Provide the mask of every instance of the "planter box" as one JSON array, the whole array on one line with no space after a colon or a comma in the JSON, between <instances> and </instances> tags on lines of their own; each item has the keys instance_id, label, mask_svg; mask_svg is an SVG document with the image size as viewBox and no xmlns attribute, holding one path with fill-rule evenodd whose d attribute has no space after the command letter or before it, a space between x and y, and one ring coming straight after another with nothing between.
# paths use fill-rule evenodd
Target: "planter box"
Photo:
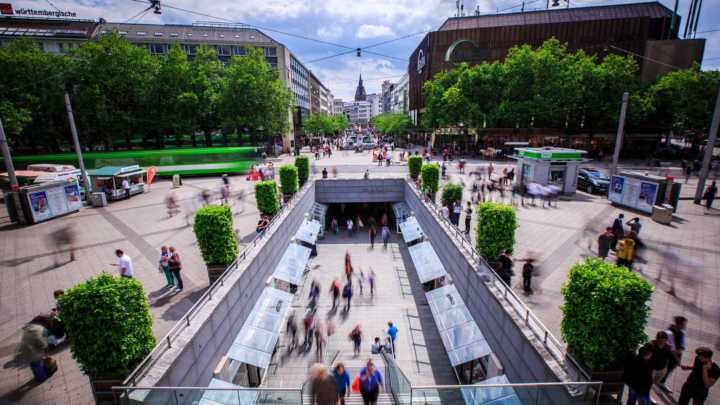
<instances>
[{"instance_id":1,"label":"planter box","mask_svg":"<svg viewBox=\"0 0 720 405\"><path fill-rule=\"evenodd\" d=\"M624 387L623 376L623 369L617 370L608 370L602 371L590 370L590 381L602 381L603 383L600 394L601 400L605 400L619 398L621 397Z\"/></svg>"},{"instance_id":2,"label":"planter box","mask_svg":"<svg viewBox=\"0 0 720 405\"><path fill-rule=\"evenodd\" d=\"M219 279L223 272L227 269L228 265L220 264L222 265L206 265L210 284L211 285L218 279Z\"/></svg>"},{"instance_id":3,"label":"planter box","mask_svg":"<svg viewBox=\"0 0 720 405\"><path fill-rule=\"evenodd\" d=\"M124 378L89 378L92 391L96 404L101 405L121 405L121 396L123 392L112 390L112 386L122 386Z\"/></svg>"}]
</instances>

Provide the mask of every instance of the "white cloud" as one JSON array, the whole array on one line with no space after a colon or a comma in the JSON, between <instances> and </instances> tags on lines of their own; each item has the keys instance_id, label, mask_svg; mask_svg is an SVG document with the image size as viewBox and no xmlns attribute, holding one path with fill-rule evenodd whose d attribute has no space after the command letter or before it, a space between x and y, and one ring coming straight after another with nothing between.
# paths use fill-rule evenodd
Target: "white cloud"
<instances>
[{"instance_id":1,"label":"white cloud","mask_svg":"<svg viewBox=\"0 0 720 405\"><path fill-rule=\"evenodd\" d=\"M359 26L359 27L355 36L359 39L379 38L380 37L395 36L395 33L389 26L367 24L363 24Z\"/></svg>"},{"instance_id":2,"label":"white cloud","mask_svg":"<svg viewBox=\"0 0 720 405\"><path fill-rule=\"evenodd\" d=\"M342 36L344 32L343 27L339 26L324 27L320 27L317 31L317 36L324 39L336 39Z\"/></svg>"}]
</instances>

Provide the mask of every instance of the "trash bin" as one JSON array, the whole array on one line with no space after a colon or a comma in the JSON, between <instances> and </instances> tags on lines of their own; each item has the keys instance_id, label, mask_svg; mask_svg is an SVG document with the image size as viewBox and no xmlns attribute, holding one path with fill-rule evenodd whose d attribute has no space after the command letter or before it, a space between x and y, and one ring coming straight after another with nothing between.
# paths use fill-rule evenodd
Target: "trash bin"
<instances>
[{"instance_id":1,"label":"trash bin","mask_svg":"<svg viewBox=\"0 0 720 405\"><path fill-rule=\"evenodd\" d=\"M101 192L93 192L91 195L90 201L93 207L103 207L107 206L107 198L105 193Z\"/></svg>"},{"instance_id":2,"label":"trash bin","mask_svg":"<svg viewBox=\"0 0 720 405\"><path fill-rule=\"evenodd\" d=\"M172 185L173 183L173 188L179 188L182 184L181 178L179 174L174 174L173 176Z\"/></svg>"},{"instance_id":3,"label":"trash bin","mask_svg":"<svg viewBox=\"0 0 720 405\"><path fill-rule=\"evenodd\" d=\"M670 224L672 221L674 207L668 204L661 205L653 205L652 211L651 218L656 222L664 224Z\"/></svg>"}]
</instances>

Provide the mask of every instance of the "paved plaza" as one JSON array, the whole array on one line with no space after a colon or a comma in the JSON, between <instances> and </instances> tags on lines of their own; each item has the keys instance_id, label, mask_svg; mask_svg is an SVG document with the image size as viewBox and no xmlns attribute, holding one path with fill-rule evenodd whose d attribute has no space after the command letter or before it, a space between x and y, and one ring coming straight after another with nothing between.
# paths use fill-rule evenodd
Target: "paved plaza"
<instances>
[{"instance_id":1,"label":"paved plaza","mask_svg":"<svg viewBox=\"0 0 720 405\"><path fill-rule=\"evenodd\" d=\"M45 383L35 385L28 367L16 360L21 327L36 315L48 312L54 305L52 291L70 287L103 271L116 272L114 249L124 249L133 259L136 276L144 285L150 301L155 336L160 339L208 287L207 274L186 214L200 206L198 195L203 190L217 191L221 186L219 177L185 178L183 187L172 190L170 182L163 180L152 185L146 193L101 209L85 208L81 212L29 227L9 227L4 209L0 213L0 357L3 367L0 371L0 403L45 404L89 404L92 398L88 382L72 359L67 346L61 346L53 355L59 362L59 371ZM524 299L547 326L559 337L562 298L560 288L571 265L586 256L595 254L597 234L620 212L625 212L626 219L639 215L643 224L640 236L647 246L636 265L643 276L656 285L647 332L651 336L668 325L674 315L688 317L688 350L684 361L690 361L692 350L702 345L720 349L720 277L716 271L720 266L720 209L705 215L701 207L682 200L672 226L655 223L648 216L613 207L604 197L579 193L574 197L560 200L557 208L520 207L515 257L536 254L538 274L533 281L535 294ZM415 346L399 346L399 364L408 375L443 383L448 376L428 374L427 363L439 356L421 346L433 340L432 317L422 308L424 297L418 290L416 277L402 242L395 239L388 250L367 251L367 234L361 234L350 245L347 237L328 238L319 245L320 255L314 259L296 304L296 311L301 311L311 278L318 278L322 285L321 312L329 305L329 278L341 275L344 250L351 249L354 264L364 269L372 263L383 263L377 267L379 291L375 300L358 296L347 320L336 317L337 332L329 341L327 354L352 352L347 338L348 328L360 321L365 334L363 352L367 353L371 336L379 335L390 318L398 323L401 342ZM323 167L337 167L341 175L361 177L367 167L371 175L405 176L407 168L402 164L382 168L371 163L367 153L335 152L332 157L313 162L313 170L318 176ZM244 201L233 200L235 226L241 244L252 239L257 218L252 184L242 176L232 176L232 191L244 190ZM157 270L158 251L161 245L175 245L184 260L185 291L176 293L163 289L164 278ZM70 223L76 232L76 261L68 262L68 251L59 252L48 240L48 235ZM675 275L675 295L668 294L671 278L655 279L664 265L660 253L667 248L688 259L679 268L665 273ZM164 201L171 191L180 202L181 214L168 219ZM472 182L468 175L461 176L452 165L448 171L453 181L463 180L469 192ZM687 374L678 370L671 382L677 393ZM523 298L520 277L514 277L513 287ZM469 160L467 172L488 163ZM720 388L711 389L712 401L720 401ZM679 176L678 166L659 170ZM683 196L693 195L693 183L683 189ZM415 321L421 324L423 333L414 333ZM276 162L291 161L292 157L284 156ZM277 372L281 374L284 364L278 364ZM307 364L307 358L303 358L300 369Z\"/></svg>"}]
</instances>

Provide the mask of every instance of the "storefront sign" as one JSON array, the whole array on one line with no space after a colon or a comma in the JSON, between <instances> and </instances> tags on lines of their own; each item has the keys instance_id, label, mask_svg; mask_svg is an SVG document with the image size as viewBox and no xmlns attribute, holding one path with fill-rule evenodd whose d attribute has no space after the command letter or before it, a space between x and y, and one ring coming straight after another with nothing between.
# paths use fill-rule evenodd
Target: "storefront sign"
<instances>
[{"instance_id":1,"label":"storefront sign","mask_svg":"<svg viewBox=\"0 0 720 405\"><path fill-rule=\"evenodd\" d=\"M30 8L25 8L13 9L12 4L8 3L0 3L0 14L5 15L33 16L44 17L53 17L74 18L78 15L76 13L71 11L55 10L38 9Z\"/></svg>"},{"instance_id":2,"label":"storefront sign","mask_svg":"<svg viewBox=\"0 0 720 405\"><path fill-rule=\"evenodd\" d=\"M424 53L422 49L420 49L418 53L417 60L417 74L421 74L426 63L426 58Z\"/></svg>"}]
</instances>

